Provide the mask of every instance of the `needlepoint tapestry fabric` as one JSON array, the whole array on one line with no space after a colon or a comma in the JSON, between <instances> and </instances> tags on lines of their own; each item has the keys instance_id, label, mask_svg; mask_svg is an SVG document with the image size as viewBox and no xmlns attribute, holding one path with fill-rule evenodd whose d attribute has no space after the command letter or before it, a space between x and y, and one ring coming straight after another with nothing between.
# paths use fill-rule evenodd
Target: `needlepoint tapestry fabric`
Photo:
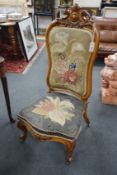
<instances>
[{"instance_id":1,"label":"needlepoint tapestry fabric","mask_svg":"<svg viewBox=\"0 0 117 175\"><path fill-rule=\"evenodd\" d=\"M51 54L52 63L52 67L50 77L50 83L52 86L59 87L63 87L63 86L68 89L72 90L80 94L80 95L84 95L86 92L86 86L85 81L86 83L87 65L88 65L91 54L89 51L89 46L92 39L92 35L91 32L82 30L83 29L68 29L64 27L53 27L55 28L51 30L49 37L49 43Z\"/></svg>"},{"instance_id":2,"label":"needlepoint tapestry fabric","mask_svg":"<svg viewBox=\"0 0 117 175\"><path fill-rule=\"evenodd\" d=\"M21 112L18 116L23 120L29 123L37 130L41 133L43 134L50 135L57 134L58 136L65 137L71 139L77 138L79 134L81 126L84 103L75 98L68 95L57 93L51 93L51 96L49 93L45 98L41 99L31 106L26 108L23 110Z\"/></svg>"}]
</instances>

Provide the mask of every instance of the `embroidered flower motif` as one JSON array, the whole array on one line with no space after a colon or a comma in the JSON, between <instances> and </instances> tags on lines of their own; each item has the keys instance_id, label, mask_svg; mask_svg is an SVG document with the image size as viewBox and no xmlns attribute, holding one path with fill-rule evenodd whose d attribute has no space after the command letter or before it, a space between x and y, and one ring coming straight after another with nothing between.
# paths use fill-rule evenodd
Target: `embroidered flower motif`
<instances>
[{"instance_id":1,"label":"embroidered flower motif","mask_svg":"<svg viewBox=\"0 0 117 175\"><path fill-rule=\"evenodd\" d=\"M53 122L57 123L63 126L64 126L64 125L66 121L67 120L71 121L72 117L74 117L73 111L75 108L74 106L70 101L66 100L61 101L59 97L57 97L54 99L51 97L47 96L47 98L43 101L41 101L37 106L36 104L36 108L31 111L37 114L41 115L46 118L48 118Z\"/></svg>"},{"instance_id":2,"label":"embroidered flower motif","mask_svg":"<svg viewBox=\"0 0 117 175\"><path fill-rule=\"evenodd\" d=\"M76 73L72 70L69 70L65 72L64 75L64 81L72 84L76 84L78 79L78 77Z\"/></svg>"}]
</instances>

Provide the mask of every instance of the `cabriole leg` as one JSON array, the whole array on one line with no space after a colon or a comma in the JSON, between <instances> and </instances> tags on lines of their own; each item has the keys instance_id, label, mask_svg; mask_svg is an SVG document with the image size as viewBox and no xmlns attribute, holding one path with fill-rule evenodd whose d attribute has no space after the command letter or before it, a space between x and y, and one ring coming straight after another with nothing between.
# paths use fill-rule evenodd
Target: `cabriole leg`
<instances>
[{"instance_id":1,"label":"cabriole leg","mask_svg":"<svg viewBox=\"0 0 117 175\"><path fill-rule=\"evenodd\" d=\"M72 157L73 151L75 147L75 141L73 142L69 142L66 144L67 152L66 162L69 164L70 164L73 158Z\"/></svg>"},{"instance_id":2,"label":"cabriole leg","mask_svg":"<svg viewBox=\"0 0 117 175\"><path fill-rule=\"evenodd\" d=\"M88 101L87 103L86 101L85 106L83 114L83 117L88 126L89 126L90 122L89 117L88 119L87 113Z\"/></svg>"},{"instance_id":3,"label":"cabriole leg","mask_svg":"<svg viewBox=\"0 0 117 175\"><path fill-rule=\"evenodd\" d=\"M19 121L17 125L19 129L23 130L22 131L22 134L20 135L20 139L23 143L26 139L27 137L27 130L25 126L22 121Z\"/></svg>"}]
</instances>

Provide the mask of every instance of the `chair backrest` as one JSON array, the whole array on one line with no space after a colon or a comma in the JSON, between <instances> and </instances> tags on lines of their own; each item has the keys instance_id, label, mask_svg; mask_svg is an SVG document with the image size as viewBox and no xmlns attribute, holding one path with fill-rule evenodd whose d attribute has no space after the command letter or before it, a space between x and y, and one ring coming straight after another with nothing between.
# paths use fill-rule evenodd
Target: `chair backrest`
<instances>
[{"instance_id":1,"label":"chair backrest","mask_svg":"<svg viewBox=\"0 0 117 175\"><path fill-rule=\"evenodd\" d=\"M46 35L46 42L48 53L49 63L49 67L47 79L47 83L50 91L60 91L66 93L66 92L74 95L81 99L85 100L89 97L91 93L92 77L92 69L98 48L99 41L99 37L98 33L96 29L93 25L89 15L87 11L80 9L76 4L67 11L66 12L67 17L60 19L60 18L55 21L48 27Z\"/></svg>"}]
</instances>

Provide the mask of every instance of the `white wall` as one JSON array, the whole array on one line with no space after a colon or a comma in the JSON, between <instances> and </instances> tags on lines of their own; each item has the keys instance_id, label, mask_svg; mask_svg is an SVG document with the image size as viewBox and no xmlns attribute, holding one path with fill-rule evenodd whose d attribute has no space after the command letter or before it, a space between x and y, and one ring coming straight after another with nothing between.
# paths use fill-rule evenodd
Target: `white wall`
<instances>
[{"instance_id":1,"label":"white wall","mask_svg":"<svg viewBox=\"0 0 117 175\"><path fill-rule=\"evenodd\" d=\"M60 4L60 0L55 0L55 8L59 8L58 7Z\"/></svg>"},{"instance_id":2,"label":"white wall","mask_svg":"<svg viewBox=\"0 0 117 175\"><path fill-rule=\"evenodd\" d=\"M101 0L73 0L73 3L79 3L77 4L81 7L96 7L100 8L101 4Z\"/></svg>"}]
</instances>

